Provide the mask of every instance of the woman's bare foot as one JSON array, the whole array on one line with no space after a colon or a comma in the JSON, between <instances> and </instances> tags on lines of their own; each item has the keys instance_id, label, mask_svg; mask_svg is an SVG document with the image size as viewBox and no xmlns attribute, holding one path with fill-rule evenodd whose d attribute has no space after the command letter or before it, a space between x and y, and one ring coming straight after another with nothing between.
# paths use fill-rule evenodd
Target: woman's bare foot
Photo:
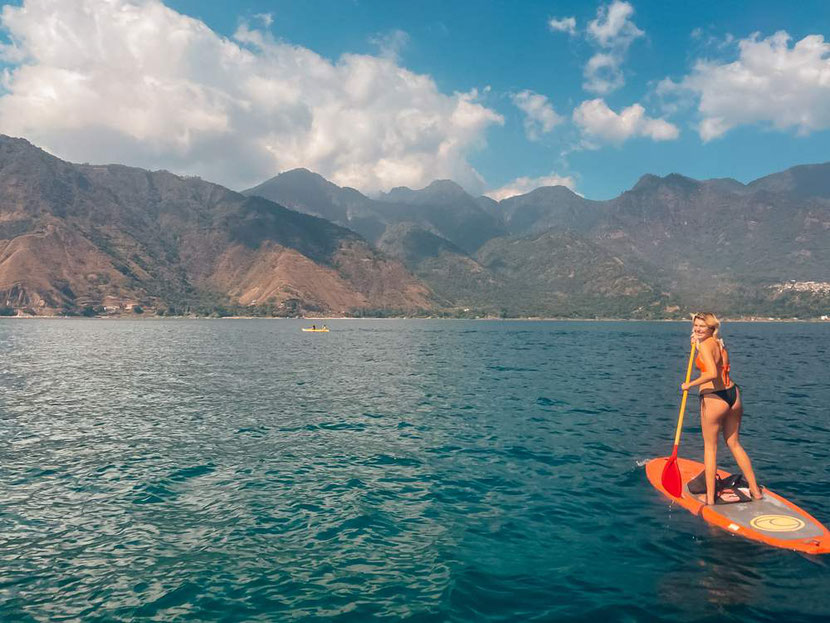
<instances>
[{"instance_id":1,"label":"woman's bare foot","mask_svg":"<svg viewBox=\"0 0 830 623\"><path fill-rule=\"evenodd\" d=\"M717 499L716 499L712 501L711 502L706 499L706 495L705 494L702 494L695 496L697 500L703 504L705 506L713 506L717 503Z\"/></svg>"}]
</instances>

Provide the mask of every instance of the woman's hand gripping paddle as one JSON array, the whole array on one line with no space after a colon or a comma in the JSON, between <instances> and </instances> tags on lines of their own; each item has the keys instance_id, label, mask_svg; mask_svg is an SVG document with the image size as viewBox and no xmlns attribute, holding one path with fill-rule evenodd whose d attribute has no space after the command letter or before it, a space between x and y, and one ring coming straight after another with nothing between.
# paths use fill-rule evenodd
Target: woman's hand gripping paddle
<instances>
[{"instance_id":1,"label":"woman's hand gripping paddle","mask_svg":"<svg viewBox=\"0 0 830 623\"><path fill-rule=\"evenodd\" d=\"M677 464L677 453L681 434L685 408L688 396L688 390L683 390L682 399L676 431L673 450L671 455L663 469L661 480L663 488L671 495L675 497L681 497L682 493L682 480L679 468ZM692 343L691 351L689 357L685 382L689 384L695 354L696 344Z\"/></svg>"}]
</instances>

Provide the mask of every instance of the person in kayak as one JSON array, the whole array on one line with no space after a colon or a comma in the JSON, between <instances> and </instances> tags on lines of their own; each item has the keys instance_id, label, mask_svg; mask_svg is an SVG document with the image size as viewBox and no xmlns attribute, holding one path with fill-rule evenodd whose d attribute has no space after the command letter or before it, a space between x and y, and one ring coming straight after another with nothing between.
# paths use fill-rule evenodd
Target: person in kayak
<instances>
[{"instance_id":1,"label":"person in kayak","mask_svg":"<svg viewBox=\"0 0 830 623\"><path fill-rule=\"evenodd\" d=\"M718 436L721 432L748 484L752 499L761 499L763 495L757 483L750 459L739 440L739 433L743 410L739 387L730 379L730 365L727 351L719 335L720 323L715 314L707 312L693 315L692 343L697 343L698 354L694 363L701 372L697 379L681 385L683 392L695 386L699 388L701 426L704 443L704 458L707 506L716 503L716 484Z\"/></svg>"}]
</instances>

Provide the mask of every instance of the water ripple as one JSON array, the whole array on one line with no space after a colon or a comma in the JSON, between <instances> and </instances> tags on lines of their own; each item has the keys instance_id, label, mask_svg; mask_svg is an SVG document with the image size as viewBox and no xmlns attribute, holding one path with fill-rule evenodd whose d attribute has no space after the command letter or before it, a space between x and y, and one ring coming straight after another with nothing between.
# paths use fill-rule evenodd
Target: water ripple
<instances>
[{"instance_id":1,"label":"water ripple","mask_svg":"<svg viewBox=\"0 0 830 623\"><path fill-rule=\"evenodd\" d=\"M665 503L644 479L643 460L669 450L678 405L677 380L684 373L687 326L679 324L408 321L331 321L326 336L302 334L299 321L45 321L0 321L0 526L0 619L12 621L88 620L313 621L827 621L828 565L732 537ZM830 328L826 325L730 325L730 354L748 406L743 438L763 481L830 522L830 387L816 373L830 368ZM700 457L702 449L693 412L684 427L683 455ZM780 369L756 348L778 339Z\"/></svg>"}]
</instances>

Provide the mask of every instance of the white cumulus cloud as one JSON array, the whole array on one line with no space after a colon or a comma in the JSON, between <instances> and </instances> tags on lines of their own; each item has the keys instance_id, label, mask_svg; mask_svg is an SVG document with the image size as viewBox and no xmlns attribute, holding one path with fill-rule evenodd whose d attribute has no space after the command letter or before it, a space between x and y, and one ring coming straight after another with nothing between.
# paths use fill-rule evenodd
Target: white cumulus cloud
<instances>
[{"instance_id":1,"label":"white cumulus cloud","mask_svg":"<svg viewBox=\"0 0 830 623\"><path fill-rule=\"evenodd\" d=\"M599 94L608 94L622 87L626 83L621 69L622 57L616 54L599 52L591 56L584 69L584 76L586 80L583 84L583 88L588 91Z\"/></svg>"},{"instance_id":2,"label":"white cumulus cloud","mask_svg":"<svg viewBox=\"0 0 830 623\"><path fill-rule=\"evenodd\" d=\"M530 192L535 189L546 186L564 186L575 192L576 185L572 176L562 176L552 173L550 175L535 178L527 177L520 177L499 188L486 192L486 196L498 201Z\"/></svg>"},{"instance_id":3,"label":"white cumulus cloud","mask_svg":"<svg viewBox=\"0 0 830 623\"><path fill-rule=\"evenodd\" d=\"M640 104L635 104L623 109L618 113L609 108L602 98L582 102L573 112L574 123L580 128L586 140L585 147L596 147L598 142L609 143L618 145L633 137L645 137L656 141L673 140L679 136L678 127L662 119L648 117Z\"/></svg>"},{"instance_id":4,"label":"white cumulus cloud","mask_svg":"<svg viewBox=\"0 0 830 623\"><path fill-rule=\"evenodd\" d=\"M662 93L690 93L698 99L698 109L701 119L698 129L701 138L706 141L718 138L734 127L746 124L763 124L779 129L793 129L801 135L820 130L830 129L830 44L820 35L808 35L790 47L790 35L782 30L763 40L757 33L738 42L739 56L734 62L698 61L691 73L678 83L667 81L660 83Z\"/></svg>"},{"instance_id":5,"label":"white cumulus cloud","mask_svg":"<svg viewBox=\"0 0 830 623\"><path fill-rule=\"evenodd\" d=\"M157 0L27 0L20 6L4 6L0 19L12 42L0 48L0 56L13 66L3 74L5 92L0 97L0 132L25 137L61 157L74 161L119 162L150 168L166 168L182 174L194 174L237 188L251 186L283 170L302 166L319 172L336 183L371 192L401 185L419 188L438 178L452 178L474 192L483 187L483 180L466 159L470 152L483 146L486 129L504 121L500 115L480 103L477 92L443 94L429 75L417 74L399 65L393 54L377 56L347 54L332 62L306 48L277 41L266 32L242 25L232 39L219 36L200 21L178 13ZM405 38L397 33L391 47Z\"/></svg>"},{"instance_id":6,"label":"white cumulus cloud","mask_svg":"<svg viewBox=\"0 0 830 623\"><path fill-rule=\"evenodd\" d=\"M589 22L587 29L587 38L598 50L589 60L584 69L585 82L582 87L588 91L600 94L608 94L624 85L624 77L621 66L625 59L630 45L638 38L644 36L644 32L637 27L631 19L634 13L634 7L626 1L614 0L611 4L600 6L597 12L597 18Z\"/></svg>"},{"instance_id":7,"label":"white cumulus cloud","mask_svg":"<svg viewBox=\"0 0 830 623\"><path fill-rule=\"evenodd\" d=\"M626 1L616 0L609 5L598 8L597 18L588 23L588 33L601 47L610 48L628 47L636 38L643 36L644 32L637 27L630 19L634 13L634 7Z\"/></svg>"},{"instance_id":8,"label":"white cumulus cloud","mask_svg":"<svg viewBox=\"0 0 830 623\"><path fill-rule=\"evenodd\" d=\"M542 134L550 133L563 119L554 109L547 97L528 90L524 90L511 96L513 103L525 114L524 123L525 135L531 140L538 140Z\"/></svg>"},{"instance_id":9,"label":"white cumulus cloud","mask_svg":"<svg viewBox=\"0 0 830 623\"><path fill-rule=\"evenodd\" d=\"M565 32L571 35L575 35L576 31L576 21L574 17L568 17L564 18L549 18L548 25L552 31Z\"/></svg>"}]
</instances>

